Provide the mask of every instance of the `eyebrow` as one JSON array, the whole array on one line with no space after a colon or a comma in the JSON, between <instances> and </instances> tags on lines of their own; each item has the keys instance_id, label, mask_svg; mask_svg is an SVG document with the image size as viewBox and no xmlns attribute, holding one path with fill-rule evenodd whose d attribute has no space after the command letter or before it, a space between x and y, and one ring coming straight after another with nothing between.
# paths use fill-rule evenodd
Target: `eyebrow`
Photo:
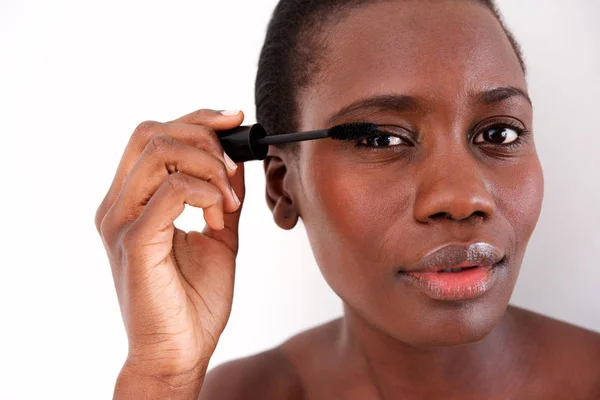
<instances>
[{"instance_id":1,"label":"eyebrow","mask_svg":"<svg viewBox=\"0 0 600 400\"><path fill-rule=\"evenodd\" d=\"M329 124L342 117L357 111L370 109L374 110L402 112L417 111L423 108L420 104L419 100L415 97L406 95L380 95L364 99L358 100L343 108L332 116L328 121Z\"/></svg>"},{"instance_id":2,"label":"eyebrow","mask_svg":"<svg viewBox=\"0 0 600 400\"><path fill-rule=\"evenodd\" d=\"M328 119L328 123L331 124L338 119L354 112L364 110L373 110L403 112L414 112L423 110L423 101L416 97L405 95L379 95L364 99L360 99L341 109ZM516 87L509 86L507 87L500 87L483 91L475 94L473 97L477 103L488 105L504 101L514 97L519 97L524 99L532 106L532 101L526 92Z\"/></svg>"},{"instance_id":3,"label":"eyebrow","mask_svg":"<svg viewBox=\"0 0 600 400\"><path fill-rule=\"evenodd\" d=\"M488 90L481 92L475 96L477 101L478 102L484 104L491 104L500 102L508 99L514 97L520 97L524 99L532 106L532 101L526 92L516 87L508 86L510 87L500 87Z\"/></svg>"}]
</instances>

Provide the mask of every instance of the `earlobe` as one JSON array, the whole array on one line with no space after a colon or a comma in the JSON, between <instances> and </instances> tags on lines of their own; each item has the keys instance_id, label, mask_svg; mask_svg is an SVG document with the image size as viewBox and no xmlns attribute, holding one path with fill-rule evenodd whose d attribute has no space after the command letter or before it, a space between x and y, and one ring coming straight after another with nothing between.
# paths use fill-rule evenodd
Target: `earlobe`
<instances>
[{"instance_id":1,"label":"earlobe","mask_svg":"<svg viewBox=\"0 0 600 400\"><path fill-rule=\"evenodd\" d=\"M266 180L266 200L269 207L272 212L275 223L284 230L291 230L297 224L299 216L291 196L285 189L285 183L289 178L289 172L284 161L281 158L274 155L268 155L263 162Z\"/></svg>"},{"instance_id":2,"label":"earlobe","mask_svg":"<svg viewBox=\"0 0 600 400\"><path fill-rule=\"evenodd\" d=\"M283 196L278 199L272 211L274 220L279 227L286 230L290 230L294 228L298 221L298 215L294 206L289 198Z\"/></svg>"}]
</instances>

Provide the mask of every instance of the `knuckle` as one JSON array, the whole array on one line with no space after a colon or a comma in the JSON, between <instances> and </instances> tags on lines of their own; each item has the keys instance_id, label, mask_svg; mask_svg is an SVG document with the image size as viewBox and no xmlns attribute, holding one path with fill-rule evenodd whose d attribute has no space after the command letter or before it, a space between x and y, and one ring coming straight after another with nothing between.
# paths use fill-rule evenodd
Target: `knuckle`
<instances>
[{"instance_id":1,"label":"knuckle","mask_svg":"<svg viewBox=\"0 0 600 400\"><path fill-rule=\"evenodd\" d=\"M102 234L101 229L101 225L103 220L107 214L111 207L114 200L110 194L110 190L105 196L97 208L95 212L94 219L96 229L99 234Z\"/></svg>"},{"instance_id":2,"label":"knuckle","mask_svg":"<svg viewBox=\"0 0 600 400\"><path fill-rule=\"evenodd\" d=\"M135 129L132 136L139 140L145 141L153 136L155 132L157 132L162 124L156 121L152 120L147 120L140 123Z\"/></svg>"},{"instance_id":3,"label":"knuckle","mask_svg":"<svg viewBox=\"0 0 600 400\"><path fill-rule=\"evenodd\" d=\"M162 134L156 134L151 138L146 146L146 152L152 154L157 154L165 152L169 148L173 145L174 139L168 135Z\"/></svg>"},{"instance_id":4,"label":"knuckle","mask_svg":"<svg viewBox=\"0 0 600 400\"><path fill-rule=\"evenodd\" d=\"M187 186L187 180L180 172L176 172L171 174L166 178L165 183L170 191L177 192L184 191Z\"/></svg>"},{"instance_id":5,"label":"knuckle","mask_svg":"<svg viewBox=\"0 0 600 400\"><path fill-rule=\"evenodd\" d=\"M108 245L112 245L114 233L113 223L112 225L111 220L109 213L100 221L98 230L100 234L103 239Z\"/></svg>"},{"instance_id":6,"label":"knuckle","mask_svg":"<svg viewBox=\"0 0 600 400\"><path fill-rule=\"evenodd\" d=\"M101 204L97 209L95 213L94 220L96 229L99 234L102 234L101 229L102 221L104 217L103 208L103 204Z\"/></svg>"}]
</instances>

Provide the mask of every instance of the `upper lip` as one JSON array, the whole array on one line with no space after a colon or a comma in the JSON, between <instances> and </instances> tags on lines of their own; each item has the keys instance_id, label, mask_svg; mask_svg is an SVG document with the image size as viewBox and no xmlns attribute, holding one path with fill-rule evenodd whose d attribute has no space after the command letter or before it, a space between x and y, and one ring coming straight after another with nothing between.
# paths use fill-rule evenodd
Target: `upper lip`
<instances>
[{"instance_id":1,"label":"upper lip","mask_svg":"<svg viewBox=\"0 0 600 400\"><path fill-rule=\"evenodd\" d=\"M503 252L493 245L483 242L476 242L469 244L451 243L438 248L425 255L422 259L415 263L400 269L400 272L436 272L443 269L477 266L482 267L490 267L500 262L504 257Z\"/></svg>"}]
</instances>

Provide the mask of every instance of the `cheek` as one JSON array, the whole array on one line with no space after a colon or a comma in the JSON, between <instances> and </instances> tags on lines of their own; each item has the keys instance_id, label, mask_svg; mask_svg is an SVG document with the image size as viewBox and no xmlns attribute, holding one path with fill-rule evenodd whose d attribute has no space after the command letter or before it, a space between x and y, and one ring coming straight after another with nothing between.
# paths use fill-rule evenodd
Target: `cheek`
<instances>
[{"instance_id":1,"label":"cheek","mask_svg":"<svg viewBox=\"0 0 600 400\"><path fill-rule=\"evenodd\" d=\"M393 241L400 242L401 238L397 237L399 223L410 227L410 221L403 221L409 217L411 182L405 181L390 169L397 170L397 166L380 166L373 168L346 165L342 163L332 163L326 168L321 167L327 163L312 162L310 167L302 173L306 195L306 206L302 212L303 219L316 260L325 278L335 291L339 294L343 286L353 285L356 289L363 284L374 279L373 268L386 266L386 255L390 254L390 246L394 246Z\"/></svg>"},{"instance_id":2,"label":"cheek","mask_svg":"<svg viewBox=\"0 0 600 400\"><path fill-rule=\"evenodd\" d=\"M515 169L511 175L510 179L505 180L502 185L495 188L495 197L498 210L514 230L514 236L518 242L515 245L519 258L522 258L529 240L537 224L540 214L543 200L544 188L544 183L543 174L539 160L536 156L529 162L525 168Z\"/></svg>"}]
</instances>

